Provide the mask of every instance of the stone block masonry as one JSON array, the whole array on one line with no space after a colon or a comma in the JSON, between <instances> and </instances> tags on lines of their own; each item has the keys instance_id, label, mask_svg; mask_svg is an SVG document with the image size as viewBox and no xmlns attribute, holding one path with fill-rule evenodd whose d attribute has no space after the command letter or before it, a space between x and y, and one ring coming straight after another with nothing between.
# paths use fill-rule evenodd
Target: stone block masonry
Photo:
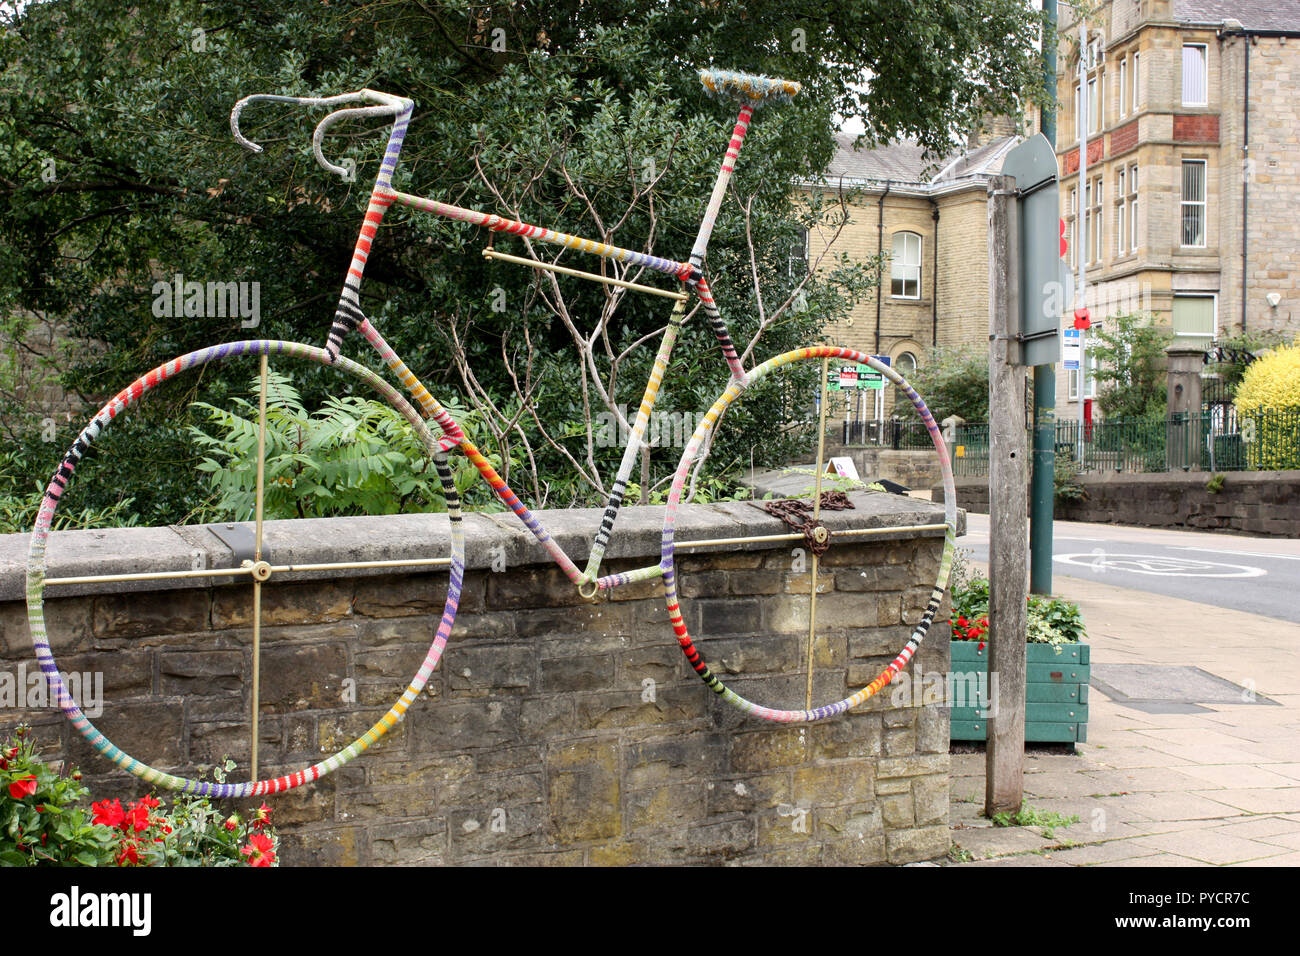
<instances>
[{"instance_id":1,"label":"stone block masonry","mask_svg":"<svg viewBox=\"0 0 1300 956\"><path fill-rule=\"evenodd\" d=\"M1063 520L1160 528L1178 528L1292 538L1300 537L1300 471L1223 472L1223 485L1219 491L1210 491L1207 486L1212 476L1209 472L1081 475L1076 479L1088 495L1087 500L1056 504L1056 519ZM988 514L989 505L987 478L958 478L956 484L958 507L972 513ZM934 486L931 496L937 501L944 499L942 486Z\"/></svg>"},{"instance_id":2,"label":"stone block masonry","mask_svg":"<svg viewBox=\"0 0 1300 956\"><path fill-rule=\"evenodd\" d=\"M618 865L667 863L894 864L941 857L947 850L948 741L946 712L933 706L892 706L888 690L852 713L814 725L778 725L746 717L716 697L689 668L671 632L659 582L634 585L587 604L510 515L467 517L469 559L461 611L443 661L405 720L374 748L315 785L271 798L285 865L470 864ZM103 672L102 731L134 756L169 771L194 774L230 755L245 774L250 760L251 585L189 581L49 587L46 606L51 642L63 670ZM264 589L260 732L263 775L304 767L352 741L392 704L422 660L442 612L447 572L388 568L274 576ZM790 542L766 542L677 559L685 618L712 667L740 693L768 704L803 707L810 575ZM942 536L903 529L880 537L835 540L817 579L819 626L813 652L815 701L835 701L871 680L897 652L922 613L941 553ZM448 524L443 515L268 522L266 546L272 564L388 560L445 555ZM58 532L49 541L50 577L234 565L233 554L205 527ZM29 721L49 755L79 764L96 799L139 796L145 787L95 755L57 710L0 711L0 734ZM22 594L27 538L0 536L0 669L12 674L32 657ZM784 526L750 503L684 507L679 513L678 540L780 534ZM857 511L826 513L829 528L868 524L883 529L942 523L942 512L925 502L881 494L857 494ZM662 508L625 508L607 564L611 572L658 562ZM581 566L599 511L543 512L542 519ZM947 629L939 620L909 670L947 672Z\"/></svg>"}]
</instances>

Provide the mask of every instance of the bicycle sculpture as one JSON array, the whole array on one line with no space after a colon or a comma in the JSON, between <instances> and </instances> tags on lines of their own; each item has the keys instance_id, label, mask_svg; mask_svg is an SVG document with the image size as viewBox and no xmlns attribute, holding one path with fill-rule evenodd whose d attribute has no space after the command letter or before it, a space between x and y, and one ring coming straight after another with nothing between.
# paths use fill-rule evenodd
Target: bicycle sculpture
<instances>
[{"instance_id":1,"label":"bicycle sculpture","mask_svg":"<svg viewBox=\"0 0 1300 956\"><path fill-rule=\"evenodd\" d=\"M374 183L325 348L278 340L233 341L193 351L157 367L129 385L102 408L73 442L47 489L31 539L26 587L31 634L37 657L63 709L79 733L114 764L156 786L219 797L253 797L285 791L317 780L357 757L402 720L437 666L455 622L463 581L466 547L459 499L448 462L449 452L463 454L586 598L634 582L660 578L673 631L691 666L712 691L747 714L782 723L816 721L844 712L877 694L911 660L938 610L945 591L955 546L956 510L952 474L942 437L925 403L898 373L869 355L847 348L817 345L786 352L745 370L704 274L705 253L732 172L754 112L765 103L790 100L801 88L798 83L711 69L700 74L705 88L716 97L740 102L740 108L721 167L687 260L676 261L394 190L391 183L414 107L412 100L367 89L331 97L250 95L232 109L231 128L237 142L258 153L262 149L239 133L240 111L253 102L272 102L333 108L358 103L329 113L313 131L313 153L325 169L345 175L350 172L324 158L321 145L328 128L345 119L381 117L392 119L387 148ZM119 749L92 724L64 686L48 641L44 616L47 540L56 509L80 460L114 419L164 381L215 362L258 355L264 369L269 354L329 365L372 388L403 415L432 459L446 498L450 524L450 555L444 559L395 563L448 565L449 580L443 615L423 662L395 704L361 737L322 761L287 775L258 781L255 756L252 781L241 783L216 783L172 775L150 767ZM728 687L707 665L686 626L679 600L674 560L675 522L688 475L707 450L706 441L722 415L755 383L789 363L829 359L866 364L901 389L922 417L938 452L945 491L944 543L938 575L923 615L898 655L869 685L838 701L802 710L784 710L753 703ZM673 293L570 270L532 258L514 257L488 248L484 255L648 291L676 299L585 568L577 567L469 439L445 407L426 390L360 309L359 291L373 240L387 210L395 203L539 242L550 243L671 276L687 290ZM692 294L703 309L731 374L726 388L699 421L674 472L665 512L660 562L644 568L601 576L600 569L657 395ZM254 655L257 643L261 584L274 573L317 570L321 567L274 567L261 558L261 488L259 479L257 558L240 569L170 572L169 577L249 575L253 584ZM341 353L344 342L353 331L360 333L409 393L418 409L381 377ZM257 678L254 670L254 755L256 751ZM829 535L824 527L816 530L823 545ZM868 529L850 529L836 534L870 533Z\"/></svg>"}]
</instances>

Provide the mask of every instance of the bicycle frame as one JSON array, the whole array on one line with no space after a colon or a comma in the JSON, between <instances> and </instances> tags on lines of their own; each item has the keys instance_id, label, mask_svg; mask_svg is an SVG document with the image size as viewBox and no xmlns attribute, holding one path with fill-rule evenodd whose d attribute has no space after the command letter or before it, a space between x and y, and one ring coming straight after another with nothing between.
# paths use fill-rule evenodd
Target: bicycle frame
<instances>
[{"instance_id":1,"label":"bicycle frame","mask_svg":"<svg viewBox=\"0 0 1300 956\"><path fill-rule=\"evenodd\" d=\"M346 175L349 171L326 160L320 147L326 129L343 118L388 115L394 117L383 158L373 186L325 348L332 360L337 357L345 334L358 329L416 401L425 417L434 419L444 434L439 446L445 451L458 446L501 500L517 516L585 597L593 598L598 591L664 575L663 563L603 577L599 572L677 338L687 314L684 300L675 304L664 332L585 568L580 569L468 438L449 412L430 394L360 309L360 285L378 225L394 203L448 218L661 272L679 280L695 294L722 349L733 386L744 389L748 377L702 270L711 234L758 100L744 98L687 263L674 261L493 214L465 208L395 190L391 183L414 108L414 101L368 89L335 97L317 98L256 95L241 99L232 111L230 128L241 145L261 151L239 133L238 117L244 106L255 100L331 106L347 102L372 102L373 106L343 109L329 114L313 131L313 151L319 163L330 171ZM786 83L786 96L798 87Z\"/></svg>"}]
</instances>

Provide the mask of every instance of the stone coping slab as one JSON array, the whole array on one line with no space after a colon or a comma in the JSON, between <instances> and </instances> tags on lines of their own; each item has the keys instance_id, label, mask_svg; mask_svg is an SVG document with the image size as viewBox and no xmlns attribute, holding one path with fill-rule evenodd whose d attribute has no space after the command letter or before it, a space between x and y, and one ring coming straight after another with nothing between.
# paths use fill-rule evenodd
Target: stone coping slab
<instances>
[{"instance_id":1,"label":"stone coping slab","mask_svg":"<svg viewBox=\"0 0 1300 956\"><path fill-rule=\"evenodd\" d=\"M264 556L272 565L384 561L448 556L449 520L444 513L265 521ZM213 531L219 524L52 532L47 547L47 577L52 578L178 571L196 568L221 569L239 566L234 549ZM466 569L486 569L502 557L510 567L550 563L540 543L512 513L471 513L465 516ZM790 528L751 502L723 502L678 507L675 538L679 545L695 540L781 534ZM896 528L943 523L943 507L897 495L857 492L850 495L855 511L822 511L822 521L832 532L852 527ZM633 506L623 508L606 554L606 559L643 559L645 564L658 563L665 507ZM585 563L604 508L542 510L534 513L549 533L579 566ZM205 587L248 579L219 576L69 585L47 587L47 597ZM23 600L30 534L0 535L0 600ZM379 575L413 570L390 567L276 574L274 580L300 580ZM772 549L780 543L748 542L709 549L715 551ZM902 531L859 541L919 536L916 532ZM959 512L958 535L964 532L964 513ZM931 531L921 536L940 537L943 531Z\"/></svg>"}]
</instances>

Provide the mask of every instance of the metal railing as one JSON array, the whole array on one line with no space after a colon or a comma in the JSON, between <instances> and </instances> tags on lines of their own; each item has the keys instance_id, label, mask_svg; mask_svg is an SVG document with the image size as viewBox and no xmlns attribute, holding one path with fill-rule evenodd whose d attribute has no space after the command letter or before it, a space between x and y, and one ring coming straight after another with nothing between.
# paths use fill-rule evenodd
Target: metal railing
<instances>
[{"instance_id":1,"label":"metal railing","mask_svg":"<svg viewBox=\"0 0 1300 956\"><path fill-rule=\"evenodd\" d=\"M1171 416L1165 419L1099 420L1082 426L1076 421L1057 421L1055 443L1058 459L1074 463L1080 472L1133 474L1196 470L1211 472L1254 470L1300 469L1300 408L1267 409L1241 414L1234 407L1216 404L1195 415ZM927 432L920 423L886 421L844 423L845 444L867 444L904 450L933 448ZM949 445L955 475L971 477L988 475L989 425L981 423L958 425Z\"/></svg>"},{"instance_id":2,"label":"metal railing","mask_svg":"<svg viewBox=\"0 0 1300 956\"><path fill-rule=\"evenodd\" d=\"M897 419L846 421L842 423L843 443L849 445L881 447L896 450L916 450L933 449L934 444L925 425L918 420Z\"/></svg>"}]
</instances>

